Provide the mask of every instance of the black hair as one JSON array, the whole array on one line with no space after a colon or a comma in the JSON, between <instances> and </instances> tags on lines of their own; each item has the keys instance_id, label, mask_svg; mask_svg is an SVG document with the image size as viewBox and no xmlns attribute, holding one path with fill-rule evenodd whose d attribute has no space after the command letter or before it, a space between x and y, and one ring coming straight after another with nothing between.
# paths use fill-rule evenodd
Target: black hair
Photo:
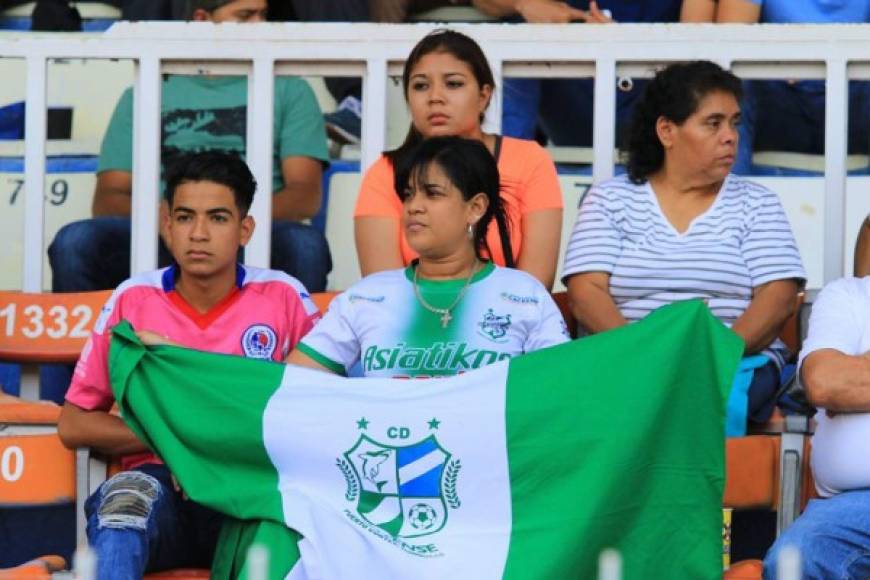
<instances>
[{"instance_id":1,"label":"black hair","mask_svg":"<svg viewBox=\"0 0 870 580\"><path fill-rule=\"evenodd\" d=\"M644 183L650 175L660 169L664 162L665 153L656 131L658 118L663 117L679 125L695 113L702 99L713 92L724 92L732 95L739 101L742 96L741 80L732 73L709 61L693 61L672 64L657 72L654 78L647 84L643 96L635 108L628 135L627 158L627 172L631 181L637 184Z\"/></svg>"},{"instance_id":2,"label":"black hair","mask_svg":"<svg viewBox=\"0 0 870 580\"><path fill-rule=\"evenodd\" d=\"M496 161L483 143L478 140L451 136L442 136L423 140L410 149L396 168L394 187L403 202L409 188L421 179L432 164L437 164L467 202L479 193L484 193L489 201L486 211L475 225L473 233L473 243L477 257L482 259L482 249L492 256L492 252L487 243L486 236L490 222L496 220L505 261L508 267L516 267L511 248L508 219L500 193L500 179Z\"/></svg>"},{"instance_id":3,"label":"black hair","mask_svg":"<svg viewBox=\"0 0 870 580\"><path fill-rule=\"evenodd\" d=\"M433 53L447 53L469 66L479 87L490 86L494 91L495 87L495 80L488 62L481 48L471 37L456 31L448 29L436 29L425 36L414 46L405 62L402 77L403 93L407 102L411 71L424 56ZM424 139L419 131L411 124L409 131L402 145L395 149L384 154L396 165L397 159ZM479 120L483 122L483 112Z\"/></svg>"},{"instance_id":4,"label":"black hair","mask_svg":"<svg viewBox=\"0 0 870 580\"><path fill-rule=\"evenodd\" d=\"M248 166L236 153L220 151L205 151L181 156L168 167L166 174L165 198L171 210L175 192L178 186L187 182L207 181L226 186L233 192L234 200L242 216L246 215L252 203L257 184Z\"/></svg>"}]
</instances>

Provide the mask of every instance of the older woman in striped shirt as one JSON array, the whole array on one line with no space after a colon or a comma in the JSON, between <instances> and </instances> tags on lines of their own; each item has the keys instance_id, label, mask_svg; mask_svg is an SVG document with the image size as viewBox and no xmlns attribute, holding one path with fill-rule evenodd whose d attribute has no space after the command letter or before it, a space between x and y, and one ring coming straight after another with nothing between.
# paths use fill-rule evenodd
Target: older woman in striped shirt
<instances>
[{"instance_id":1,"label":"older woman in striped shirt","mask_svg":"<svg viewBox=\"0 0 870 580\"><path fill-rule=\"evenodd\" d=\"M769 418L783 363L790 353L777 337L796 304L796 295L806 277L790 226L777 196L766 188L730 173L737 149L741 88L739 78L708 61L673 64L655 75L636 111L629 138L627 174L593 186L583 201L570 239L563 271L575 318L591 333L601 332L643 318L652 310L675 301L697 298L705 300L714 314L744 339L746 355L763 353L769 360L755 371L749 391L749 419L760 422Z\"/></svg>"}]
</instances>

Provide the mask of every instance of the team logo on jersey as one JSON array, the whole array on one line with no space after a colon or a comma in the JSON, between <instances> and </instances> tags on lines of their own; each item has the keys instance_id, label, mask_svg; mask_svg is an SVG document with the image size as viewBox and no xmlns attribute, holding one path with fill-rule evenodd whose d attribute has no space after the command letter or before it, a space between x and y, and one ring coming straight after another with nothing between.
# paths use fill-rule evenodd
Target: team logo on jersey
<instances>
[{"instance_id":1,"label":"team logo on jersey","mask_svg":"<svg viewBox=\"0 0 870 580\"><path fill-rule=\"evenodd\" d=\"M358 301L364 301L374 303L381 303L385 301L385 296L381 295L379 296L369 296L353 293L351 293L348 298L349 302L352 304Z\"/></svg>"},{"instance_id":2,"label":"team logo on jersey","mask_svg":"<svg viewBox=\"0 0 870 580\"><path fill-rule=\"evenodd\" d=\"M484 313L483 320L478 323L479 331L481 334L496 342L506 342L505 337L511 324L511 315L496 315L491 307Z\"/></svg>"},{"instance_id":3,"label":"team logo on jersey","mask_svg":"<svg viewBox=\"0 0 870 580\"><path fill-rule=\"evenodd\" d=\"M248 358L271 359L277 344L277 337L275 331L270 327L264 324L256 324L249 327L244 333L242 339L242 350Z\"/></svg>"},{"instance_id":4,"label":"team logo on jersey","mask_svg":"<svg viewBox=\"0 0 870 580\"><path fill-rule=\"evenodd\" d=\"M442 555L434 544L417 544L419 538L436 534L446 526L449 510L459 508L461 504L456 488L461 462L442 447L433 433L411 445L395 445L378 441L367 433L370 421L362 417L356 424L362 432L354 445L336 460L347 484L345 499L354 503L354 510L346 509L345 514L353 523L410 554L425 557ZM391 443L403 442L411 437L410 427L391 426L384 431ZM441 421L434 418L426 423L431 431L439 428Z\"/></svg>"},{"instance_id":5,"label":"team logo on jersey","mask_svg":"<svg viewBox=\"0 0 870 580\"><path fill-rule=\"evenodd\" d=\"M500 295L503 300L516 304L527 305L536 305L539 303L539 299L534 296L522 296L515 294L507 292L502 292Z\"/></svg>"}]
</instances>

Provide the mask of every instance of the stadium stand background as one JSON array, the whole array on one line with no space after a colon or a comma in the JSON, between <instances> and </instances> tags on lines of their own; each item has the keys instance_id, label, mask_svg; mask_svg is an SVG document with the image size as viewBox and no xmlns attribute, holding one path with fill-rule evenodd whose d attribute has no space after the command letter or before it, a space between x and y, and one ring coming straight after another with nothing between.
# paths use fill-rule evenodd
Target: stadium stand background
<instances>
[{"instance_id":1,"label":"stadium stand background","mask_svg":"<svg viewBox=\"0 0 870 580\"><path fill-rule=\"evenodd\" d=\"M46 212L45 247L62 224L89 215L97 153L102 135L117 98L133 81L134 69L131 60L61 59L50 64L48 75L48 106L68 107L73 111L70 139L52 140L47 143ZM819 288L825 279L823 259L826 241L839 237L844 241L842 272L850 271L852 245L863 217L870 211L870 196L866 195L870 178L863 176L849 176L845 193L845 227L843 231L825 231L824 208L824 176L766 176L757 178L779 193L790 219L809 273L811 290ZM336 260L330 283L332 289L345 288L359 277L353 245L352 211L359 181L359 151L345 149L328 174L329 194L325 201L324 225ZM5 207L0 216L0 241L5 249L0 255L0 289L21 290L23 265L23 157L24 145L20 138L0 142L0 201ZM560 179L566 201L562 248L575 216L577 202L593 179L589 165L593 156L590 150L552 150L561 170ZM7 82L0 84L0 106L22 101L25 95L25 64L23 59L0 57L0 73ZM387 82L386 146L399 144L407 127L408 119L401 90L395 82ZM309 77L323 110L331 111L334 106L319 77ZM417 26L407 33L409 46L429 28ZM50 287L50 271L45 263L42 284L45 290ZM822 158L806 159L817 169L825 167ZM0 41L22 35L14 32L0 34ZM528 44L517 53L531 52ZM468 31L478 37L473 28Z\"/></svg>"}]
</instances>

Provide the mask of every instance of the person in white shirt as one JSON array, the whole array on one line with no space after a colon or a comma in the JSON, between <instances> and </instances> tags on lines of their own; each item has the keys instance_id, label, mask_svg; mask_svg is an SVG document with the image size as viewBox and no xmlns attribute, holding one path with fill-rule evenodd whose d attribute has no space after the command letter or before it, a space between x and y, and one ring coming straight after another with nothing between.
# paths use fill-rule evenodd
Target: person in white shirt
<instances>
[{"instance_id":1,"label":"person in white shirt","mask_svg":"<svg viewBox=\"0 0 870 580\"><path fill-rule=\"evenodd\" d=\"M420 256L407 267L370 274L335 299L324 317L289 356L288 362L344 374L360 361L363 375L398 378L427 378L457 374L568 340L565 323L549 292L536 278L521 270L493 265L486 235L491 221L496 222L504 247L510 247L509 230L500 192L499 172L494 158L480 141L451 136L430 138L421 142L403 158L395 173L395 188L402 201L401 225L410 246Z\"/></svg>"},{"instance_id":2,"label":"person in white shirt","mask_svg":"<svg viewBox=\"0 0 870 580\"><path fill-rule=\"evenodd\" d=\"M818 407L817 426L813 439L811 466L819 498L812 500L803 514L778 539L765 558L765 578L776 578L776 563L779 552L786 545L796 546L801 554L805 578L870 579L870 276L860 278L844 278L826 285L813 305L808 336L800 355L798 372L810 402Z\"/></svg>"}]
</instances>

